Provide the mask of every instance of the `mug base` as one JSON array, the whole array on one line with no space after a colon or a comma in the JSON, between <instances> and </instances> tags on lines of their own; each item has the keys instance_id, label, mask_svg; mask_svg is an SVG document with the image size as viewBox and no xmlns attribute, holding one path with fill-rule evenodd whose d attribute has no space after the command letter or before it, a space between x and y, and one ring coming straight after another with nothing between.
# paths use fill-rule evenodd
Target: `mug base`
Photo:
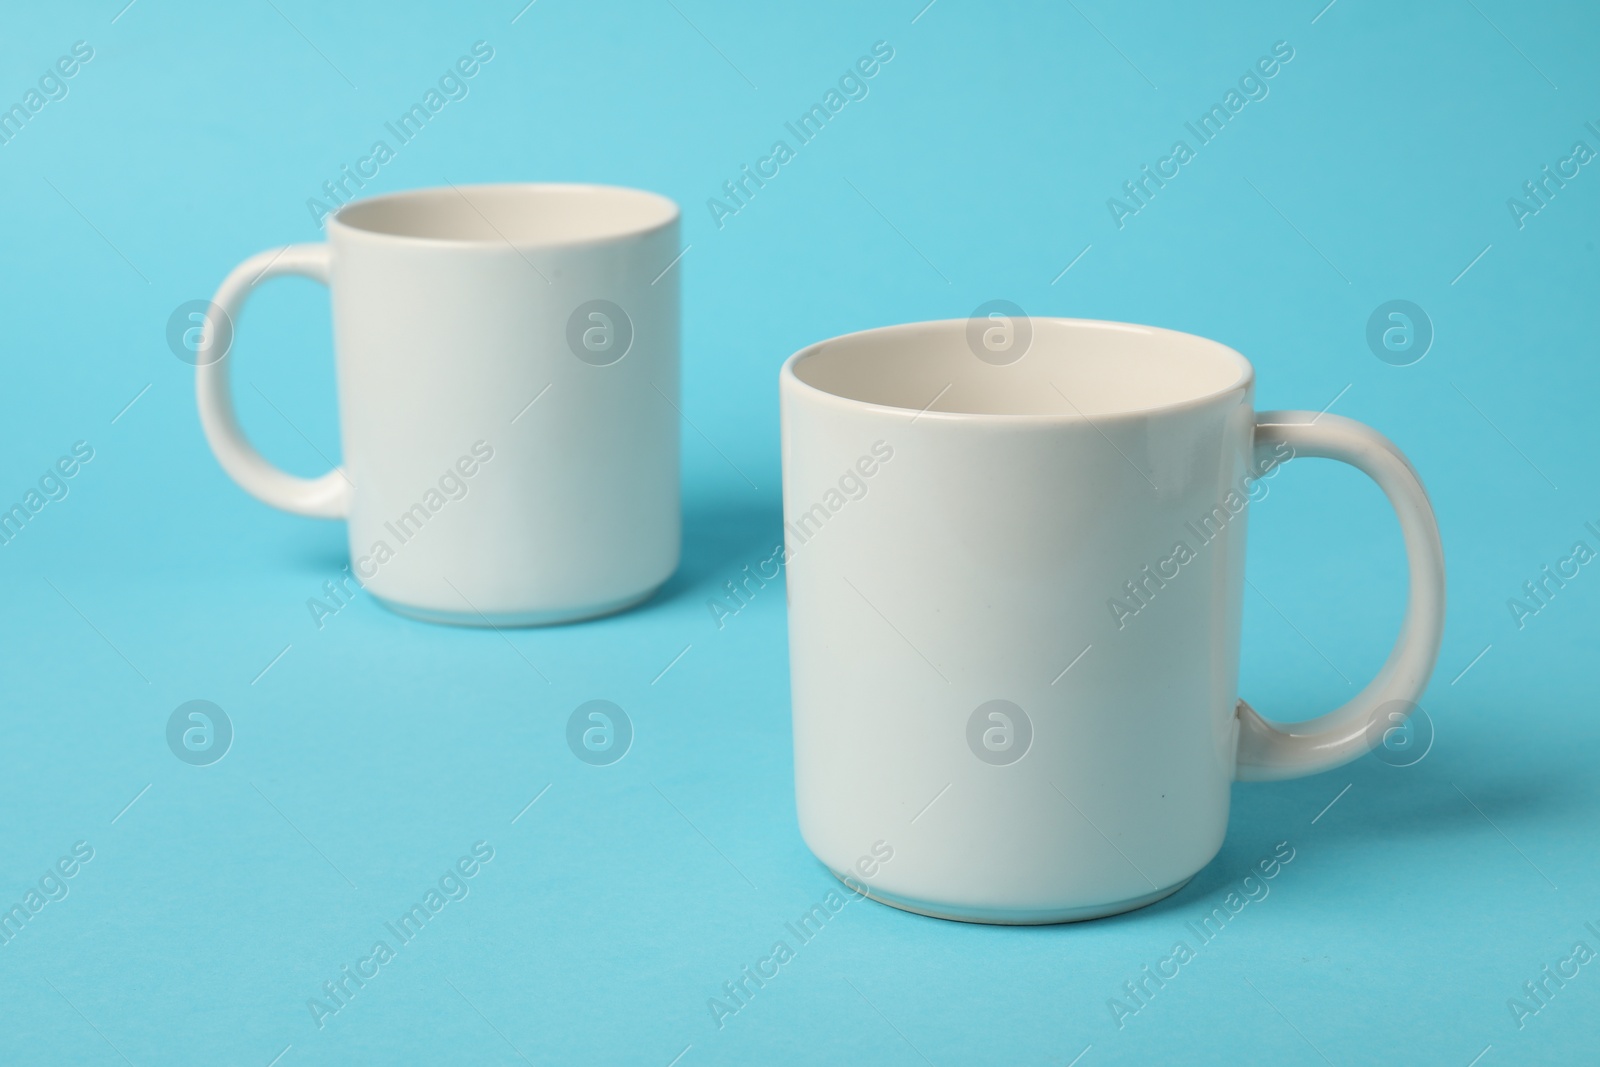
<instances>
[{"instance_id":1,"label":"mug base","mask_svg":"<svg viewBox=\"0 0 1600 1067\"><path fill-rule=\"evenodd\" d=\"M882 892L853 878L848 881L837 872L831 872L854 891L864 891L869 898L901 910L940 919L978 924L1001 925L1043 925L1082 921L1115 915L1148 906L1176 893L1189 883L1193 876L1187 877L1173 885L1151 893L1115 902L1068 908L1026 909L1007 908L957 907Z\"/></svg>"},{"instance_id":2,"label":"mug base","mask_svg":"<svg viewBox=\"0 0 1600 1067\"><path fill-rule=\"evenodd\" d=\"M598 604L559 610L483 614L475 611L458 612L419 607L373 595L377 602L394 613L417 620L431 623L484 628L547 626L589 620L621 612L643 603L658 591L659 585L642 593Z\"/></svg>"}]
</instances>

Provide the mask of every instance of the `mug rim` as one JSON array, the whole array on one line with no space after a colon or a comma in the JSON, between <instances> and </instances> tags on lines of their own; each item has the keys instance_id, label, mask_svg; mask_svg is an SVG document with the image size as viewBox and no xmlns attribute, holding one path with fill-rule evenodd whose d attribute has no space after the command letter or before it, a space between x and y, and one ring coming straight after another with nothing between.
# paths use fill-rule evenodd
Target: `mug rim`
<instances>
[{"instance_id":1,"label":"mug rim","mask_svg":"<svg viewBox=\"0 0 1600 1067\"><path fill-rule=\"evenodd\" d=\"M1078 412L1044 413L939 411L858 399L811 384L798 376L796 367L828 346L851 339L882 339L919 330L937 328L965 330L968 319L921 320L854 331L810 344L787 358L780 369L780 386L783 391L793 391L809 400L840 411L859 411L877 414L907 414L944 423L1030 423L1043 425L1131 420L1180 413L1209 405L1224 397L1238 393L1249 395L1254 386L1254 369L1249 360L1232 347L1202 335L1161 327L1120 321L1051 316L1028 316L1030 321L1056 323L1071 327L1107 331L1143 333L1212 346L1238 364L1239 376L1226 385L1174 401L1088 415Z\"/></svg>"},{"instance_id":2,"label":"mug rim","mask_svg":"<svg viewBox=\"0 0 1600 1067\"><path fill-rule=\"evenodd\" d=\"M330 236L336 227L347 234L366 239L431 248L481 248L541 250L594 246L646 237L676 224L682 215L678 203L663 194L634 187L596 183L548 182L488 182L459 185L429 186L394 191L352 200L341 205L327 218L326 229ZM603 197L641 201L656 209L657 215L636 226L556 240L513 240L502 234L497 238L436 237L412 233L398 233L355 223L348 215L373 206L463 195L471 191L511 191L521 194L548 193L577 193L593 198Z\"/></svg>"}]
</instances>

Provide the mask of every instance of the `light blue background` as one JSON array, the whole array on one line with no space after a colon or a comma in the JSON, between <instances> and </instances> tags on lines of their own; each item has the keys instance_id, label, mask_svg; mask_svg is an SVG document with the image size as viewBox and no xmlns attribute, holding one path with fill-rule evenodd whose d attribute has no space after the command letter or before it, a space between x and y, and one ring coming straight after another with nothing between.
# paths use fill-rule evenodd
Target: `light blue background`
<instances>
[{"instance_id":1,"label":"light blue background","mask_svg":"<svg viewBox=\"0 0 1600 1067\"><path fill-rule=\"evenodd\" d=\"M0 954L0 1063L645 1063L1150 1063L1593 1063L1600 964L1587 966L1519 1031L1506 1002L1600 923L1594 654L1600 575L1586 569L1519 631L1505 602L1600 522L1595 416L1598 171L1590 165L1519 231L1505 202L1600 120L1600 12L1582 5L1443 0L1394 9L1366 0L1235 4L851 4L578 3L347 4L108 1L7 7L0 42L0 103L9 104L78 39L96 56L0 153L5 384L0 434L0 498L7 507L80 438L96 457L0 554L0 899L8 905L79 839L96 855ZM1450 622L1425 708L1438 733L1428 757L1403 769L1369 758L1312 780L1238 787L1227 845L1195 882L1157 907L1095 923L1026 930L959 925L854 903L720 1031L705 1004L835 883L804 849L794 821L782 588L770 587L719 633L704 602L780 537L775 371L804 343L877 324L960 316L996 297L1032 312L1148 322L1220 338L1256 363L1259 407L1331 408L1379 427L1411 455L1437 506L1450 568ZM163 341L168 315L260 248L319 237L304 203L480 38L496 57L368 189L511 180L595 181L660 189L684 206L684 413L686 558L667 590L639 611L587 625L499 634L410 623L363 598L316 630L304 603L346 562L343 526L275 513L233 486L204 447L191 378ZM1265 714L1292 720L1338 704L1381 664L1400 619L1404 569L1397 527L1378 490L1348 468L1293 465L1253 514L1242 689ZM255 299L234 357L241 419L268 456L305 475L339 454L326 293L291 279ZM470 889L320 1031L305 1004L477 840L496 850ZM719 231L704 204L880 39L896 56L815 142ZM1281 39L1296 57L1148 207L1119 231L1105 202ZM1297 851L1271 888L1119 1031L1106 1004L1282 840ZM580 764L563 743L567 714L592 697L617 701L636 723L634 750L607 769ZM168 714L196 697L225 707L238 733L225 760L195 769L165 747ZM1426 308L1437 336L1422 362L1394 368L1366 347L1368 314L1395 297Z\"/></svg>"}]
</instances>

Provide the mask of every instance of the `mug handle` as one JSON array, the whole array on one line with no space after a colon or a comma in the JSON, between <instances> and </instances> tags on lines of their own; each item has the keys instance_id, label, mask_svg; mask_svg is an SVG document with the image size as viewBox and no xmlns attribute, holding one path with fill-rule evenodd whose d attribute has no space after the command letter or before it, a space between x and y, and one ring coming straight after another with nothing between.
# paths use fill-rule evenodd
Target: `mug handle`
<instances>
[{"instance_id":1,"label":"mug handle","mask_svg":"<svg viewBox=\"0 0 1600 1067\"><path fill-rule=\"evenodd\" d=\"M1280 444L1289 444L1295 455L1335 459L1352 465L1372 478L1385 493L1399 518L1409 569L1408 601L1397 642L1377 676L1348 703L1317 718L1280 727L1265 720L1241 699L1236 707L1239 729L1236 778L1245 781L1277 780L1315 773L1347 763L1373 748L1393 722L1386 710L1396 700L1414 704L1424 691L1440 650L1445 609L1445 578L1442 545L1435 515L1420 479L1400 450L1382 434L1359 422L1344 417L1303 411L1258 412L1253 443L1257 468Z\"/></svg>"},{"instance_id":2,"label":"mug handle","mask_svg":"<svg viewBox=\"0 0 1600 1067\"><path fill-rule=\"evenodd\" d=\"M221 314L221 323L207 321L208 343L215 343L218 326L229 331L222 340L223 350L219 357L196 366L196 393L200 419L208 443L224 470L245 490L266 503L289 512L315 517L340 518L348 516L351 487L342 469L337 467L318 478L302 478L284 472L261 456L242 434L231 399L229 361L233 331L245 302L259 282L280 275L296 274L329 284L331 249L325 244L299 244L263 251L243 261L228 275L213 297L211 315Z\"/></svg>"}]
</instances>

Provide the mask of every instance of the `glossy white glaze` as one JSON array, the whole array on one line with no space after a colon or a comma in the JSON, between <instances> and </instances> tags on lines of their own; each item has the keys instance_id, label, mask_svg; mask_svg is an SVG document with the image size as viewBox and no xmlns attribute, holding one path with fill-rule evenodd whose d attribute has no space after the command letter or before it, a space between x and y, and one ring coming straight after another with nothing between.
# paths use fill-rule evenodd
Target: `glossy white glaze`
<instances>
[{"instance_id":1,"label":"glossy white glaze","mask_svg":"<svg viewBox=\"0 0 1600 1067\"><path fill-rule=\"evenodd\" d=\"M261 457L240 432L229 393L231 355L197 369L197 397L206 437L223 466L242 487L271 505L300 514L348 519L352 569L368 590L395 609L434 621L506 624L555 623L621 609L646 597L674 571L680 552L678 272L678 209L657 194L597 186L507 185L422 190L352 202L328 219L328 243L269 250L244 261L225 281L213 301L234 323L255 285L278 274L302 274L331 288L344 466L312 480L286 474ZM627 323L579 314L591 300L607 300L624 311ZM587 332L581 358L571 338L574 315ZM609 349L629 328L626 351Z\"/></svg>"},{"instance_id":2,"label":"glossy white glaze","mask_svg":"<svg viewBox=\"0 0 1600 1067\"><path fill-rule=\"evenodd\" d=\"M1225 833L1232 780L1312 773L1370 749L1380 705L1419 696L1438 648L1443 611L1443 562L1428 500L1406 462L1380 435L1338 416L1283 412L1257 417L1252 408L1253 371L1243 357L1218 343L1171 331L1103 322L1033 319L1031 347L1011 363L978 358L965 320L891 327L824 342L790 358L780 376L796 784L801 833L816 856L841 873L874 841L887 841L896 853L865 885L873 897L930 915L989 922L1048 922L1093 917L1147 904L1175 890L1215 856ZM1413 572L1407 622L1395 655L1374 684L1338 713L1288 730L1270 727L1238 702L1237 683L1248 498L1259 495L1293 455L1323 455L1352 462L1377 478L1399 510Z\"/></svg>"}]
</instances>

